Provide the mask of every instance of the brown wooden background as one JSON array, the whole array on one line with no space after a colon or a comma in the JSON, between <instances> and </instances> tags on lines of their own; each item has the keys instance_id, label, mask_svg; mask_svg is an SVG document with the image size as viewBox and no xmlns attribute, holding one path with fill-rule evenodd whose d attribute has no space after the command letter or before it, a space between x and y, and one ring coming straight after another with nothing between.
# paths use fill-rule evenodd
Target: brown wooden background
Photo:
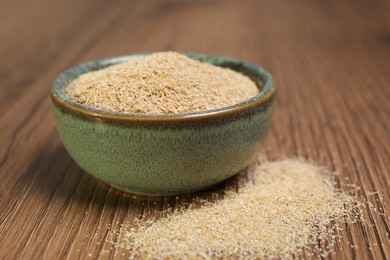
<instances>
[{"instance_id":1,"label":"brown wooden background","mask_svg":"<svg viewBox=\"0 0 390 260\"><path fill-rule=\"evenodd\" d=\"M0 259L83 258L90 256L95 257L109 246L104 242L108 234L104 227L132 221L138 215L176 205L174 198L135 198L111 191L84 173L72 160L64 149L57 133L50 105L49 92L51 81L65 68L87 61L104 57L150 51L173 50L212 53L240 58L263 66L273 73L277 81L277 105L271 129L260 156L271 160L283 157L304 157L340 173L339 183L344 189L350 184L360 185L358 195L372 203L378 210L366 209L363 214L373 226L359 224L346 226L342 240L337 243L332 259L379 259L390 258L389 226L390 180L390 2L375 0L324 1L312 0L280 1L191 0L149 1L84 1L16 0L12 1L0 1L0 253ZM125 257L119 251L115 250L101 255L102 258ZM225 185L234 185L234 179L215 188L216 193ZM201 195L206 197L211 196L209 191Z\"/></svg>"}]
</instances>

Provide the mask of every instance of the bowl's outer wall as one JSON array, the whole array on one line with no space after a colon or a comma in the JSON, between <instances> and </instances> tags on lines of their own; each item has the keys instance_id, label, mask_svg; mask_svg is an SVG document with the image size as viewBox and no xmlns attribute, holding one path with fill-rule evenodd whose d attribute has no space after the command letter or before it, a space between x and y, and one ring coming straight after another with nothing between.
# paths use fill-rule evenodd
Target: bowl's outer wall
<instances>
[{"instance_id":1,"label":"bowl's outer wall","mask_svg":"<svg viewBox=\"0 0 390 260\"><path fill-rule=\"evenodd\" d=\"M62 107L57 103L53 101L53 108L58 130L65 147L73 159L87 172L101 180L117 188L135 193L151 195L173 195L197 191L214 185L234 175L247 166L259 150L269 128L272 112L273 97L259 107L257 107L237 113L234 117L222 118L216 117L207 121L201 120L192 120L191 123L178 122L160 127L159 123L141 124L116 124L112 122L106 122L98 118L80 116L70 112ZM86 72L84 68L72 71L64 82L69 82L79 75ZM96 66L104 67L111 62L98 62ZM207 55L199 58L207 61ZM212 60L212 63L218 63L222 60Z\"/></svg>"},{"instance_id":2,"label":"bowl's outer wall","mask_svg":"<svg viewBox=\"0 0 390 260\"><path fill-rule=\"evenodd\" d=\"M127 127L87 120L61 111L58 107L54 106L54 111L57 122L57 126L65 147L74 160L87 172L115 187L137 193L155 195L170 195L197 191L211 186L234 175L247 166L260 148L269 126L272 110L271 103L259 112L236 118L236 120L228 122L217 120L208 124L193 128L160 128Z\"/></svg>"}]
</instances>

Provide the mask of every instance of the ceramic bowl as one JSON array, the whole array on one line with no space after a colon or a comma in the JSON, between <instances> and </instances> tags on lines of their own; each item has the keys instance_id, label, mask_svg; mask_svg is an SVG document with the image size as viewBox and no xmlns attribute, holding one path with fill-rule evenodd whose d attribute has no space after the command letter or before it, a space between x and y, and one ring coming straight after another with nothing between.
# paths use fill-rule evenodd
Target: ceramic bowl
<instances>
[{"instance_id":1,"label":"ceramic bowl","mask_svg":"<svg viewBox=\"0 0 390 260\"><path fill-rule=\"evenodd\" d=\"M55 118L60 136L66 149L77 164L87 172L102 181L116 188L136 194L153 195L174 195L193 192L208 188L236 174L250 163L258 152L265 137L270 124L275 87L272 76L260 67L236 59L202 54L185 54L194 59L235 70L248 76L255 82L260 90L258 95L244 102L235 105L209 111L172 115L160 115L154 114L142 115L98 110L78 103L65 96L64 91L67 85L81 74L99 69L128 60L138 58L147 54L137 54L128 56L115 57L91 62L68 69L56 78L51 89L51 96Z\"/></svg>"}]
</instances>

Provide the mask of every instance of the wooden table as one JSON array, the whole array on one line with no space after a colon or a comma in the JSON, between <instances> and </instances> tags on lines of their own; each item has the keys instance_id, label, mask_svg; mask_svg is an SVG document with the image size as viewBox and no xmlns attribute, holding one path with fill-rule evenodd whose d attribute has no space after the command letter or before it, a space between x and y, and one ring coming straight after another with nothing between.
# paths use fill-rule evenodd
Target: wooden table
<instances>
[{"instance_id":1,"label":"wooden table","mask_svg":"<svg viewBox=\"0 0 390 260\"><path fill-rule=\"evenodd\" d=\"M362 187L356 194L374 205L377 211L367 207L363 214L373 226L358 224L345 227L343 238L329 258L338 259L390 259L389 225L390 179L390 2L377 0L315 1L310 0L282 1L189 0L185 1L81 1L17 0L0 3L0 94L0 259L41 259L97 257L107 246L105 240L109 234L101 228L131 221L146 212L175 207L175 198L165 197L154 198L134 197L112 191L84 173L73 161L64 148L58 136L50 104L49 91L52 80L64 69L89 60L112 56L150 51L173 50L211 53L240 58L263 66L273 73L277 82L277 105L269 135L259 156L269 160L285 157L303 157L339 173L338 184L345 189L350 183ZM103 258L123 258L115 249L102 255ZM213 189L214 193L222 189L226 183ZM208 197L211 191L205 191L202 196Z\"/></svg>"}]
</instances>

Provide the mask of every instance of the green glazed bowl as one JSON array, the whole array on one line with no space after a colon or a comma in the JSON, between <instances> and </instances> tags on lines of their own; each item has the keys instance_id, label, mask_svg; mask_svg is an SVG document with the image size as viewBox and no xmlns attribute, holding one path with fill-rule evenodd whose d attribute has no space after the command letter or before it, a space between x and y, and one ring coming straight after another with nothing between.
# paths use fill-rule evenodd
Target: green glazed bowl
<instances>
[{"instance_id":1,"label":"green glazed bowl","mask_svg":"<svg viewBox=\"0 0 390 260\"><path fill-rule=\"evenodd\" d=\"M214 110L184 114L168 115L149 114L143 115L98 110L78 103L65 96L64 91L67 85L81 74L101 69L124 61L141 57L148 54L141 54L111 58L91 62L68 69L56 78L51 89L51 97L58 130L65 147L76 163L88 173L116 188L133 193L148 195L174 195L193 192L208 188L236 174L243 169L255 158L265 137L270 124L275 87L272 76L260 67L239 60L218 56L191 53L186 55L194 59L235 70L249 76L257 85L260 90L258 95L242 103Z\"/></svg>"}]
</instances>

